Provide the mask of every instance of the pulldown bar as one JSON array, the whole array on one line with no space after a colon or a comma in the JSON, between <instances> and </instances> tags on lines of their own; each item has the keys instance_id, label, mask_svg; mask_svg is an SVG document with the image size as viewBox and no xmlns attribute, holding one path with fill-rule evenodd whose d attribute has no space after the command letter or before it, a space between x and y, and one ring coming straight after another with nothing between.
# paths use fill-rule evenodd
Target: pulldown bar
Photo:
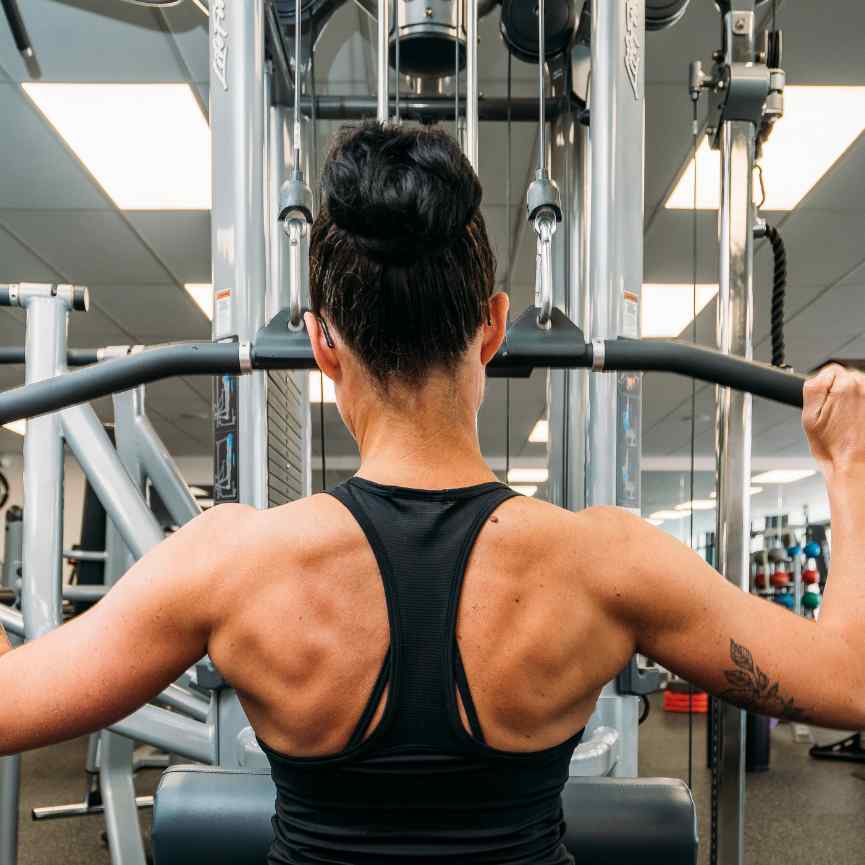
<instances>
[{"instance_id":1,"label":"pulldown bar","mask_svg":"<svg viewBox=\"0 0 865 865\"><path fill-rule=\"evenodd\" d=\"M557 308L553 309L548 329L538 328L538 309L532 305L510 326L505 343L488 368L492 377L527 377L536 369L591 369L595 371L653 371L675 373L759 396L800 409L803 404L804 376L700 346L674 340L610 339L587 342L581 330ZM316 369L306 329L290 330L288 309L277 314L257 335L253 343L179 343L138 350L59 376L0 393L0 424L40 415L173 376L241 374L256 369Z\"/></svg>"}]
</instances>

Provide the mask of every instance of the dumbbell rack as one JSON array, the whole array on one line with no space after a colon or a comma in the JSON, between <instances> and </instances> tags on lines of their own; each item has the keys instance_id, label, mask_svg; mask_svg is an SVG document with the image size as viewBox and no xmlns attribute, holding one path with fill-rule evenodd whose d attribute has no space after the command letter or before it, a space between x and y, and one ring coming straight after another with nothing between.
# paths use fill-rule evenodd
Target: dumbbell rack
<instances>
[{"instance_id":1,"label":"dumbbell rack","mask_svg":"<svg viewBox=\"0 0 865 865\"><path fill-rule=\"evenodd\" d=\"M751 559L752 581L752 593L771 601L781 604L795 614L817 619L825 580L825 568L822 575L815 561L824 555L821 545L812 540L802 545L797 534L797 530L802 532L807 540L809 536L809 525L783 525L783 518L778 516L776 525L769 525L761 531L752 531L752 537L763 537L764 549L753 553ZM806 744L814 742L810 728L806 724L792 723L794 742ZM803 557L807 563L803 570Z\"/></svg>"},{"instance_id":2,"label":"dumbbell rack","mask_svg":"<svg viewBox=\"0 0 865 865\"><path fill-rule=\"evenodd\" d=\"M752 593L781 604L796 614L817 618L825 580L823 574L817 567L816 560L824 556L820 544L810 540L803 546L799 541L795 530L803 530L807 539L809 526L805 525L785 525L752 532L752 537L763 537L765 549L752 553L751 559ZM803 557L806 563L803 569Z\"/></svg>"}]
</instances>

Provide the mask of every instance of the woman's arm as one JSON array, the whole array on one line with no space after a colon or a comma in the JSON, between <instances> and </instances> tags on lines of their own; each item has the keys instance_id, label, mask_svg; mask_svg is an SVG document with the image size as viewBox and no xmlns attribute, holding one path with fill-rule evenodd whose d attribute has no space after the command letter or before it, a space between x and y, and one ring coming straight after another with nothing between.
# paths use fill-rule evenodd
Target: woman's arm
<instances>
[{"instance_id":1,"label":"woman's arm","mask_svg":"<svg viewBox=\"0 0 865 865\"><path fill-rule=\"evenodd\" d=\"M230 577L231 564L243 534L242 523L253 510L238 506L219 506L198 517L142 558L99 603L77 618L37 640L12 650L4 635L0 658L0 754L14 753L56 742L106 727L145 704L205 654L210 632L219 615L220 582Z\"/></svg>"},{"instance_id":2,"label":"woman's arm","mask_svg":"<svg viewBox=\"0 0 865 865\"><path fill-rule=\"evenodd\" d=\"M690 681L739 706L778 717L811 721L826 726L853 729L865 727L865 376L832 366L807 384L803 422L815 456L826 478L832 511L833 543L832 568L818 624L735 588L685 546L637 518L607 510L598 517L623 554L609 570L606 602L630 631L635 647Z\"/></svg>"}]
</instances>

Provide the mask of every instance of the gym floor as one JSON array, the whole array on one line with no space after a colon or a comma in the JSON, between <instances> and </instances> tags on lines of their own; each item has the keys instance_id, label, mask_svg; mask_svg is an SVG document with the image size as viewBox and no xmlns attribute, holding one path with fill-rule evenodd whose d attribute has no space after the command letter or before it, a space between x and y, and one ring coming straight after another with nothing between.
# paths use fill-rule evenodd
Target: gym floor
<instances>
[{"instance_id":1,"label":"gym floor","mask_svg":"<svg viewBox=\"0 0 865 865\"><path fill-rule=\"evenodd\" d=\"M858 865L865 861L865 834L861 816L865 811L865 765L816 761L808 756L808 745L795 743L789 725L781 725L772 732L772 769L767 773L749 775L746 838L746 861L759 865ZM110 858L102 839L103 823L99 816L35 823L28 819L31 807L76 802L83 796L86 739L26 754L23 761L22 807L19 862L23 865L109 865ZM659 699L653 698L652 713L641 729L640 775L687 778L688 717L662 712ZM709 774L705 766L706 744L704 715L694 717L694 786L702 842L699 865L708 865ZM152 770L140 773L138 788L141 795L152 793L160 773ZM838 732L812 728L818 744L827 744L843 737ZM146 838L149 830L149 812L141 816Z\"/></svg>"}]
</instances>

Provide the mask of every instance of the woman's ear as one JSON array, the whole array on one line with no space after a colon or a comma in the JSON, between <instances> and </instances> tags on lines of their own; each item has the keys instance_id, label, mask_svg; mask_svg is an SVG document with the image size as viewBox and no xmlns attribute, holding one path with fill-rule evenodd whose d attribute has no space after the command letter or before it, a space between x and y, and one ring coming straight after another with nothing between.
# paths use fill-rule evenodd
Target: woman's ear
<instances>
[{"instance_id":1,"label":"woman's ear","mask_svg":"<svg viewBox=\"0 0 865 865\"><path fill-rule=\"evenodd\" d=\"M326 328L312 312L305 312L304 317L305 324L309 335L314 358L320 370L329 378L336 381L339 375L340 365L337 346L331 338L332 328Z\"/></svg>"},{"instance_id":2,"label":"woman's ear","mask_svg":"<svg viewBox=\"0 0 865 865\"><path fill-rule=\"evenodd\" d=\"M504 292L498 292L490 298L488 307L489 313L488 323L483 326L483 339L481 349L481 362L485 365L491 361L498 351L506 337L508 321L509 303L509 296Z\"/></svg>"}]
</instances>

